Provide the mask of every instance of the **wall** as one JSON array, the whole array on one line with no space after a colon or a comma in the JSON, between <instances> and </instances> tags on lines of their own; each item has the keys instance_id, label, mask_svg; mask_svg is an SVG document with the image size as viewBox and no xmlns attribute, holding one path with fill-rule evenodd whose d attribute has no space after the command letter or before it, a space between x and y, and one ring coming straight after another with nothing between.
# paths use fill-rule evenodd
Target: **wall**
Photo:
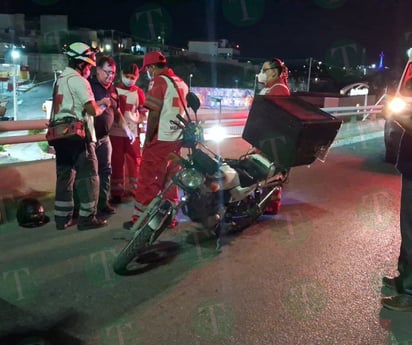
<instances>
[{"instance_id":1,"label":"wall","mask_svg":"<svg viewBox=\"0 0 412 345\"><path fill-rule=\"evenodd\" d=\"M67 65L67 58L62 54L28 54L28 63L32 77L37 72L53 73L54 70L63 70Z\"/></svg>"}]
</instances>

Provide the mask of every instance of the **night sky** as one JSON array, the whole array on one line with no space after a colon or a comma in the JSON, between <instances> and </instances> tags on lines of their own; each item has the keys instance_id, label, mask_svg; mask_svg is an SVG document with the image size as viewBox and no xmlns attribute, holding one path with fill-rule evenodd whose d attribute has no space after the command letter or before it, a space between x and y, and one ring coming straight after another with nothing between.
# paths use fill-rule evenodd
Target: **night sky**
<instances>
[{"instance_id":1,"label":"night sky","mask_svg":"<svg viewBox=\"0 0 412 345\"><path fill-rule=\"evenodd\" d=\"M345 47L354 47L354 54L347 55L356 63L378 63L380 51L384 52L386 64L404 64L406 47L412 46L412 37L407 39L408 33L412 31L412 23L409 18L412 11L412 0L161 0L153 1L133 0L98 0L1 0L0 13L23 13L28 17L43 14L68 14L70 27L88 27L94 29L112 29L127 33L131 33L140 38L151 39L165 31L165 44L187 48L188 40L217 40L223 38L240 45L241 55L247 57L279 57L283 59L295 59L311 57L320 60L330 59L331 51L338 51ZM151 13L154 25L150 25L147 13Z\"/></svg>"}]
</instances>

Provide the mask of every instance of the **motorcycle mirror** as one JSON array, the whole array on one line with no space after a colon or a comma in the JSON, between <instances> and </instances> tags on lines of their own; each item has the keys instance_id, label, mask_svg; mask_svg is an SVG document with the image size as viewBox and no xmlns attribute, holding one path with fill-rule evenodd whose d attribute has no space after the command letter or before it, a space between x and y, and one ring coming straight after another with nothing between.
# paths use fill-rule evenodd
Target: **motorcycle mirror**
<instances>
[{"instance_id":1,"label":"motorcycle mirror","mask_svg":"<svg viewBox=\"0 0 412 345\"><path fill-rule=\"evenodd\" d=\"M192 92L188 92L188 93L186 96L186 100L188 104L189 107L192 108L195 113L197 112L197 111L200 107L200 101L196 94Z\"/></svg>"}]
</instances>

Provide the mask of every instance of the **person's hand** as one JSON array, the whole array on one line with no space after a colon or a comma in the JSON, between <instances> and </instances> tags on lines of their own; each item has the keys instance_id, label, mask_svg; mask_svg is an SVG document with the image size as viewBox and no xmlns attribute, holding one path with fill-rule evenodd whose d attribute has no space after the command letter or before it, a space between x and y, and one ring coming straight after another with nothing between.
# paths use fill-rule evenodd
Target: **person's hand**
<instances>
[{"instance_id":1,"label":"person's hand","mask_svg":"<svg viewBox=\"0 0 412 345\"><path fill-rule=\"evenodd\" d=\"M129 128L126 128L125 131L126 131L126 135L127 135L129 139L131 144L133 144L135 142L136 138L136 137Z\"/></svg>"},{"instance_id":2,"label":"person's hand","mask_svg":"<svg viewBox=\"0 0 412 345\"><path fill-rule=\"evenodd\" d=\"M110 106L111 103L110 98L106 97L104 99L103 97L100 101L99 99L98 105L101 106L103 105L107 107Z\"/></svg>"}]
</instances>

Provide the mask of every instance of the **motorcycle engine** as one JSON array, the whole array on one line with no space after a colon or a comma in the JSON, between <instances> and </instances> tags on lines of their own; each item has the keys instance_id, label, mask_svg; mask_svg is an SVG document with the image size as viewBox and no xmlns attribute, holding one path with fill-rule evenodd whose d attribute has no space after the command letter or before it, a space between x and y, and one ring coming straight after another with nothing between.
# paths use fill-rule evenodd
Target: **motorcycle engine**
<instances>
[{"instance_id":1,"label":"motorcycle engine","mask_svg":"<svg viewBox=\"0 0 412 345\"><path fill-rule=\"evenodd\" d=\"M224 210L222 206L222 200L220 200L220 192L216 192L204 191L196 190L198 191L190 192L187 196L187 202L183 208L182 207L182 212L187 216L194 222L200 223L207 228L213 228L219 223L222 218L224 214Z\"/></svg>"}]
</instances>

